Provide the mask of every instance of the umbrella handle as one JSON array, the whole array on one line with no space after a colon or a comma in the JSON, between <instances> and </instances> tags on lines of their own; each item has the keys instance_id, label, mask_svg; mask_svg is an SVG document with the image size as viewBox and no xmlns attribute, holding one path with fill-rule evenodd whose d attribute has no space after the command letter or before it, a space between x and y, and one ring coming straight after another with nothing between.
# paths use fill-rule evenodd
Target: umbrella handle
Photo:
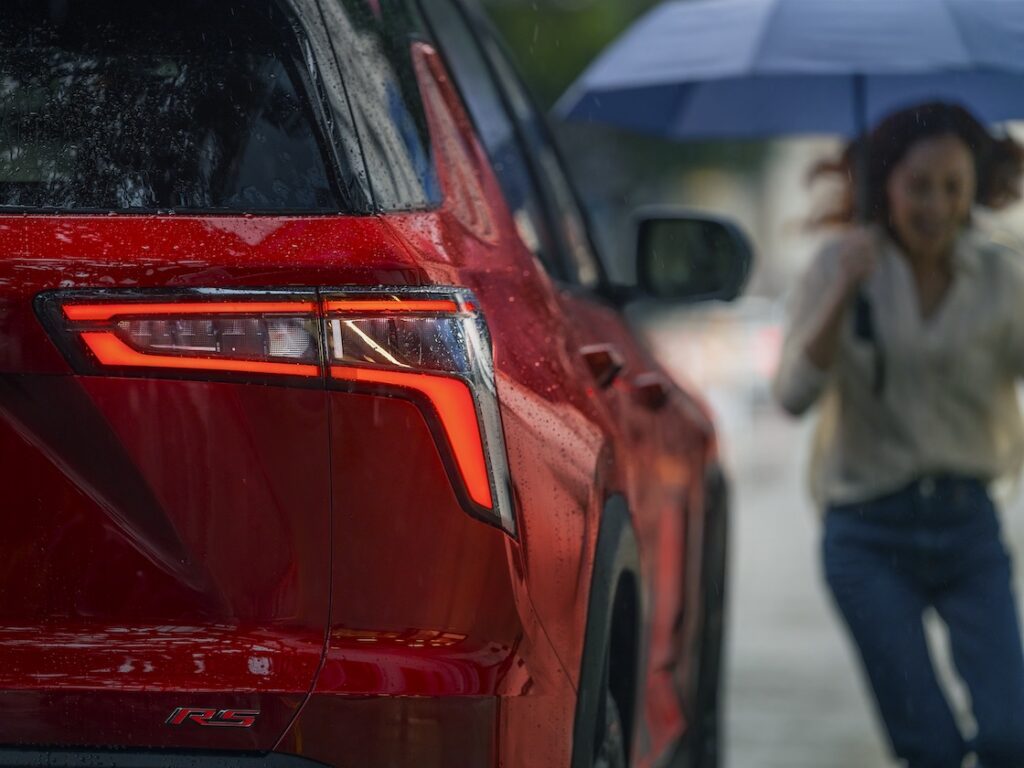
<instances>
[{"instance_id":1,"label":"umbrella handle","mask_svg":"<svg viewBox=\"0 0 1024 768\"><path fill-rule=\"evenodd\" d=\"M857 136L859 140L855 156L857 166L856 209L858 221L867 223L870 219L870 198L868 184L870 172L870 153L868 140L865 77L861 74L854 76L853 89L855 118L858 122ZM870 344L873 352L874 367L872 388L875 395L880 398L884 390L886 377L886 364L884 351L875 326L873 308L861 286L855 295L854 316L854 328L856 337Z\"/></svg>"},{"instance_id":2,"label":"umbrella handle","mask_svg":"<svg viewBox=\"0 0 1024 768\"><path fill-rule=\"evenodd\" d=\"M855 297L854 310L854 329L856 337L872 345L874 366L872 390L875 395L880 397L884 390L886 377L886 362L884 352L875 325L873 308L863 289L859 289Z\"/></svg>"},{"instance_id":3,"label":"umbrella handle","mask_svg":"<svg viewBox=\"0 0 1024 768\"><path fill-rule=\"evenodd\" d=\"M872 342L876 341L876 335L874 325L873 309L870 302L862 289L858 289L854 302L854 322L855 334L858 339L868 342Z\"/></svg>"}]
</instances>

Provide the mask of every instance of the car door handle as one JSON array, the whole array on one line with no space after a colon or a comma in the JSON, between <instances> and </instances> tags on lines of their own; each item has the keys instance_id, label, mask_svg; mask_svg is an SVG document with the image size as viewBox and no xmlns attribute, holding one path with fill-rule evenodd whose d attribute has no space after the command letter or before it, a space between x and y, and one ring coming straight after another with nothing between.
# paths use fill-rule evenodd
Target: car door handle
<instances>
[{"instance_id":1,"label":"car door handle","mask_svg":"<svg viewBox=\"0 0 1024 768\"><path fill-rule=\"evenodd\" d=\"M579 351L599 387L603 389L608 388L618 376L624 367L624 360L616 348L610 344L595 344L582 347Z\"/></svg>"},{"instance_id":2,"label":"car door handle","mask_svg":"<svg viewBox=\"0 0 1024 768\"><path fill-rule=\"evenodd\" d=\"M632 381L632 389L637 402L649 410L659 410L668 402L670 390L669 384L661 374L654 372L647 372L637 375Z\"/></svg>"}]
</instances>

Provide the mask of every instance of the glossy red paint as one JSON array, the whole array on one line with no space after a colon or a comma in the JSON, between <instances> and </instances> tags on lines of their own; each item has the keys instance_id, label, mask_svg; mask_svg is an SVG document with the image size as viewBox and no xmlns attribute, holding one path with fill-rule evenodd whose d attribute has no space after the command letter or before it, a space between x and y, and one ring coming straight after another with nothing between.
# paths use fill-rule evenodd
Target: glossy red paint
<instances>
[{"instance_id":1,"label":"glossy red paint","mask_svg":"<svg viewBox=\"0 0 1024 768\"><path fill-rule=\"evenodd\" d=\"M557 287L525 249L461 103L437 55L421 47L416 59L446 203L439 210L368 217L0 217L0 470L8 488L0 529L6 556L0 568L0 743L275 750L340 766L569 765L598 523L607 497L620 493L629 505L641 555L642 669L634 767L652 766L686 727L679 680L693 642L703 474L713 453L713 432L700 404L674 388L656 409L642 403L631 382L658 370L610 307ZM498 395L516 504L517 538L464 513L421 409L402 398L310 387L74 375L32 310L36 295L52 289L336 287L451 284L472 289L491 329ZM261 712L251 728L168 728L166 720L177 707ZM625 363L610 387L598 388L579 349L597 343L614 345Z\"/></svg>"},{"instance_id":2,"label":"glossy red paint","mask_svg":"<svg viewBox=\"0 0 1024 768\"><path fill-rule=\"evenodd\" d=\"M498 701L493 697L446 697L434 698L410 697L342 698L314 696L306 706L293 729L279 747L281 751L305 756L339 768L362 768L366 766L416 765L425 768L449 768L453 766L495 765L500 747ZM416 756L416 762L410 761L410 755Z\"/></svg>"},{"instance_id":3,"label":"glossy red paint","mask_svg":"<svg viewBox=\"0 0 1024 768\"><path fill-rule=\"evenodd\" d=\"M70 745L107 738L95 724L115 721L133 725L124 743L183 747L194 743L187 733L165 734L163 722L176 705L248 708L254 696L264 716L241 743L266 750L277 740L311 686L321 660L328 607L330 500L326 401L321 391L196 382L63 376L7 375L0 378L0 451L10 478L7 503L20 514L0 517L6 553L2 568L0 689L26 691L17 699L19 717L47 723L54 713L90 692L108 691L88 708L92 730L72 725L44 733L44 742ZM18 718L0 724L0 740L12 744L39 743L41 728L16 726Z\"/></svg>"}]
</instances>

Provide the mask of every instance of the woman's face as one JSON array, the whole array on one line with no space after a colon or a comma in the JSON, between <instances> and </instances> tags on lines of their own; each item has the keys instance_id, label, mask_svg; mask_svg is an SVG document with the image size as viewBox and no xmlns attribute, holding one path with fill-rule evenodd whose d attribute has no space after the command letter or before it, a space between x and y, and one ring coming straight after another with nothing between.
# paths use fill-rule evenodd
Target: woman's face
<instances>
[{"instance_id":1,"label":"woman's face","mask_svg":"<svg viewBox=\"0 0 1024 768\"><path fill-rule=\"evenodd\" d=\"M903 158L894 168L888 179L887 188L891 226L905 249L912 255L931 257L944 255L950 250L961 228L967 221L975 194L976 178L973 156L967 145L956 135L943 135L923 139L912 145Z\"/></svg>"}]
</instances>

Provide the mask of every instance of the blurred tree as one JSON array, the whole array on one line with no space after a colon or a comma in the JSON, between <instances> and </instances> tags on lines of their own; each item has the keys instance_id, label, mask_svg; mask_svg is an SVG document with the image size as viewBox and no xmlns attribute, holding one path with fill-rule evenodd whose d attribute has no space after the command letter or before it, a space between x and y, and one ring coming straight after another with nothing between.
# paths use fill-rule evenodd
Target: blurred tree
<instances>
[{"instance_id":1,"label":"blurred tree","mask_svg":"<svg viewBox=\"0 0 1024 768\"><path fill-rule=\"evenodd\" d=\"M658 0L482 0L484 5L507 40L527 80L544 107L549 107L597 54L643 12L657 4Z\"/></svg>"}]
</instances>

